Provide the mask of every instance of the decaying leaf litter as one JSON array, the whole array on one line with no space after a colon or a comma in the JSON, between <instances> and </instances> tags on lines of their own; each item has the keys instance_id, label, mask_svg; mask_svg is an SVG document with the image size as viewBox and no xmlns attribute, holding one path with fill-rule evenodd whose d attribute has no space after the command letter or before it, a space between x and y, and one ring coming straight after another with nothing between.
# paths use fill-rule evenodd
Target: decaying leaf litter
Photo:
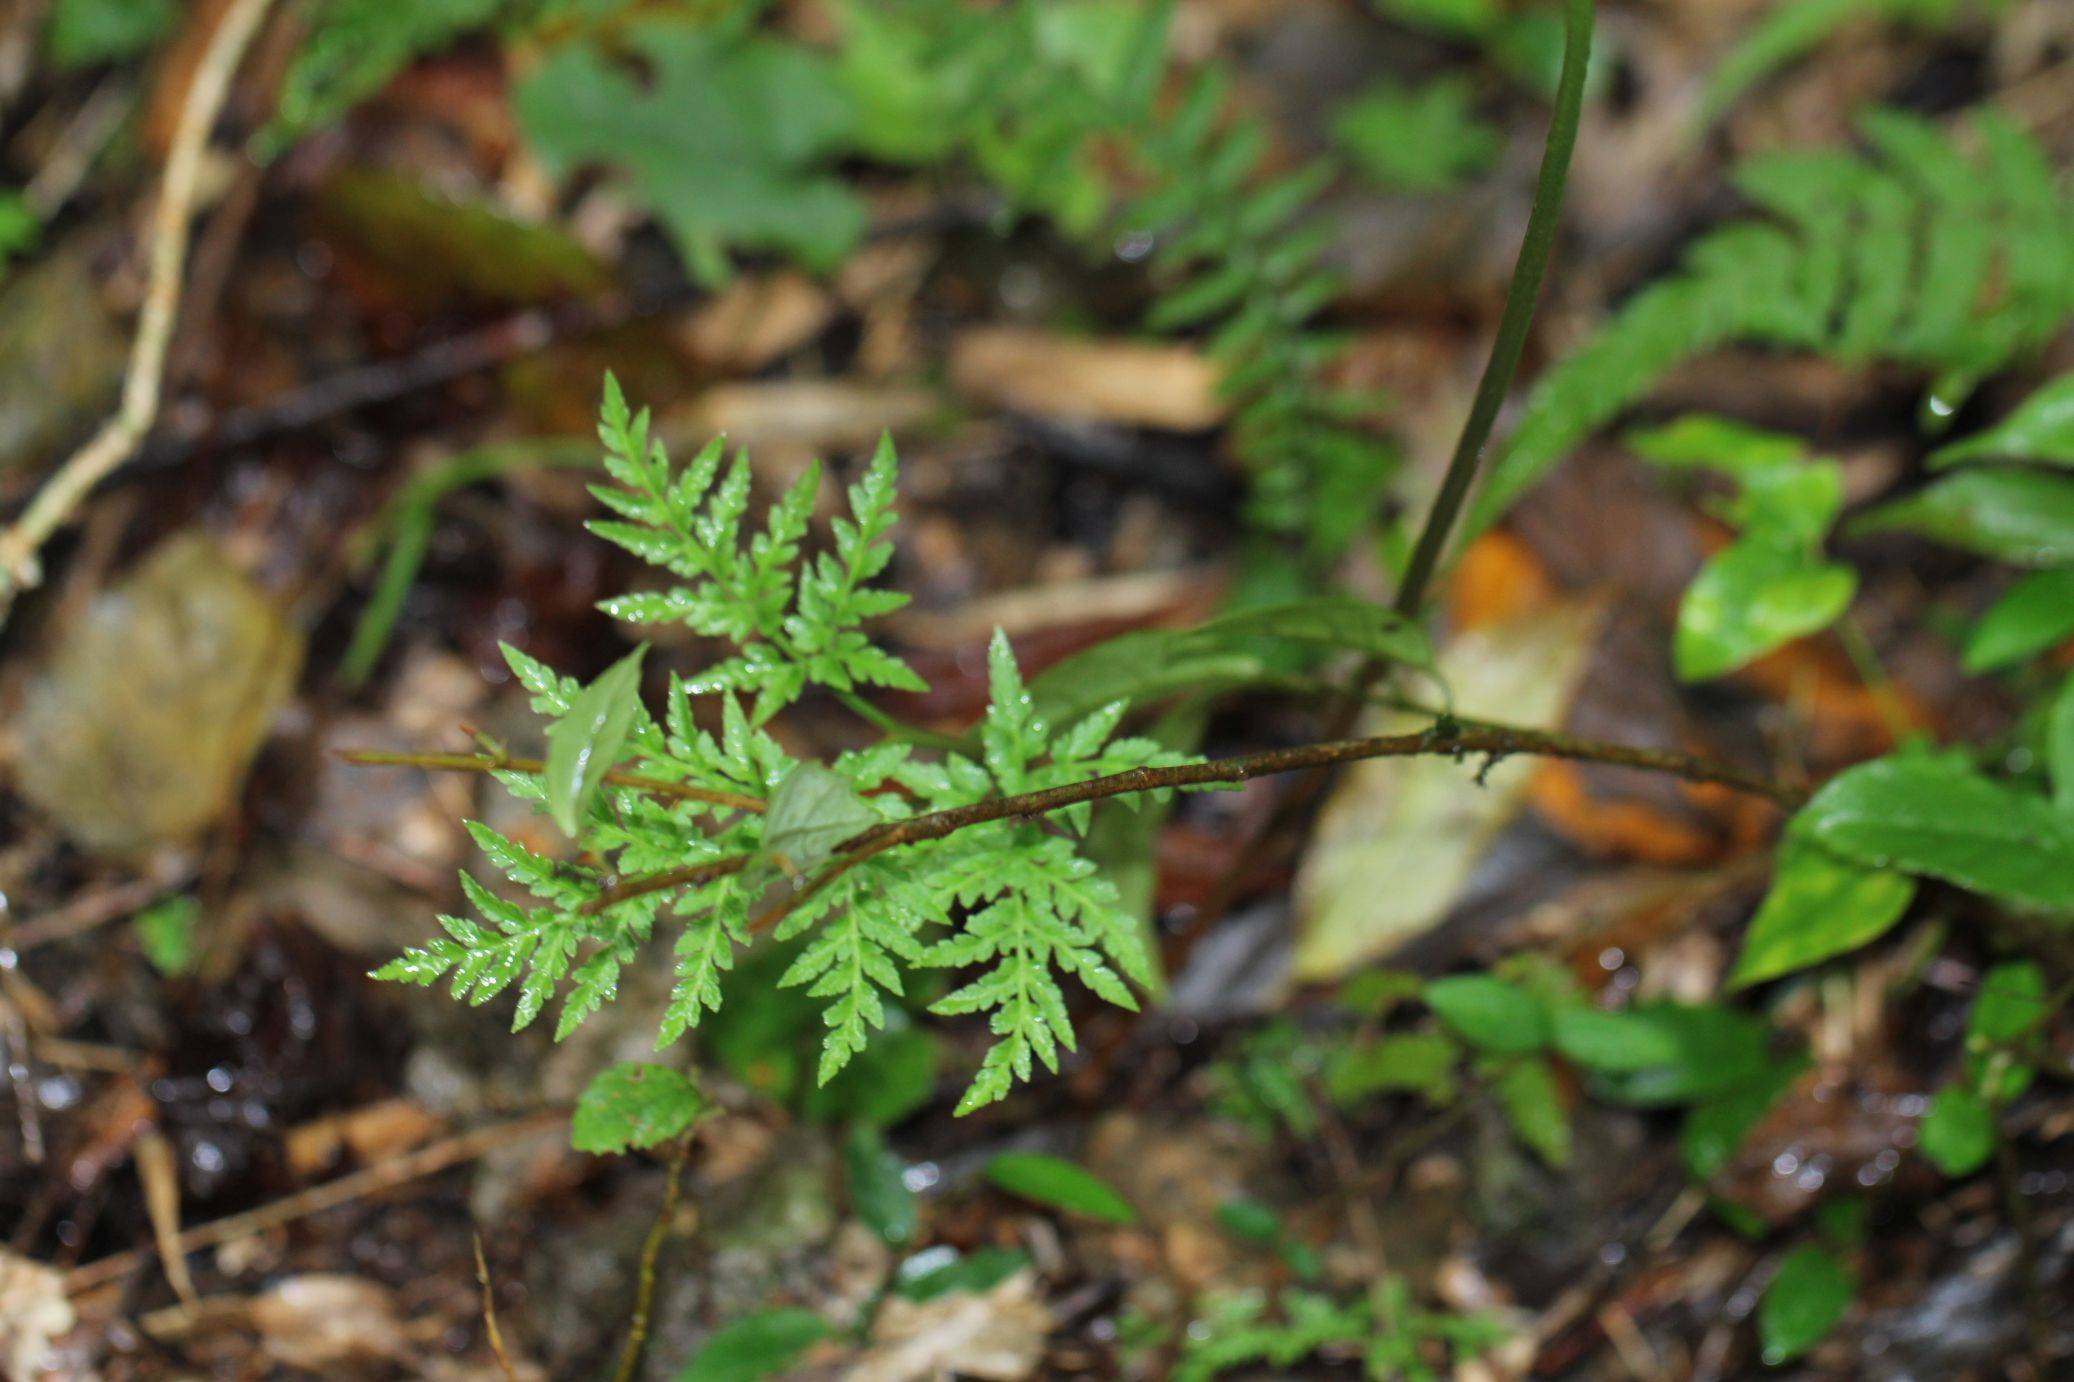
<instances>
[{"instance_id":1,"label":"decaying leaf litter","mask_svg":"<svg viewBox=\"0 0 2074 1382\"><path fill-rule=\"evenodd\" d=\"M1089 849L1153 915L1165 982L1142 1013L1078 1009L1079 1052L990 1112L953 1118L984 1033L900 1012L836 1081L815 1082L822 1016L771 987L790 959L750 949L696 1040L704 1104L624 1159L571 1149L599 1072L652 1062L669 966L628 966L616 998L559 1044L433 994L363 979L456 908L470 818L550 857L568 848L556 824L470 775L342 762L340 748L538 759L579 797L602 768L542 733L499 643L590 683L614 666L695 672L721 655L712 639L610 623L593 606L647 578L582 526L598 515L581 466L607 368L681 457L722 431L750 453L758 509L822 460L814 521L834 518L884 432L900 447L897 585L915 598L879 629L930 689L868 692L879 713L958 739L988 705L988 638L1001 628L1039 695L1070 696L1105 668L1068 660L1111 637L1226 694L1146 730L1224 756L1319 738L1314 668L1277 646L1184 638L1229 608L1297 598L1289 570L1380 602L1401 552L1287 516L1308 503L1250 481L1243 459L1281 420L1217 386L1235 367L1303 373L1309 360L1145 325L1163 284L1144 264L1170 222L1107 230L1103 165L1018 165L999 138L944 175L948 94L843 72L916 56L841 38L840 5L774 5L742 49L636 14L624 52L488 4L400 71L327 107L293 58L309 15L270 14L235 77L198 185L159 413L135 460L83 503L6 625L0 1035L9 1052L0 1162L0 1358L23 1376L610 1376L645 1298L644 1376L673 1377L695 1359L802 1376L1209 1376L1219 1347L1258 1375L1339 1375L1463 1359L1462 1376L1745 1375L1787 1341L1810 1376L2051 1375L2069 1354L2066 1026L2030 1020L2068 963L2050 919L1991 917L1956 859L1885 941L1727 1018L1706 1049L1748 1062L1748 1122L1680 1116L1694 1090L1611 1101L1594 1081L1662 1076L1559 993L1630 1011L1711 1003L1758 960L1743 949L1783 813L1760 799L1586 761L1409 759L1352 767L1294 833L1287 779L1096 819ZM2063 178L2074 144L2073 34L2051 3L1982 6L1944 24L1870 15L1740 92L1721 73L1765 6L1709 4L1599 7L1597 62L1554 267L1500 438L1525 430L1519 507L1464 550L1442 589L1440 676L1392 684L1417 707L1734 763L1811 785L1918 732L1978 743L2009 733L2021 689L1968 674L2050 650L2028 618L1995 641L1964 629L2009 584L1966 505L1903 533L1841 529L1860 582L1846 634L1690 624L1680 605L1763 531L1718 458L1675 459L1635 425L1706 411L1799 439L1851 511L1920 485L1923 375L1967 363L1843 314L1818 350L1800 323L1721 320L1570 420L1519 403L1640 292L1706 298L1703 241L1766 201L1729 172L1753 155L1867 146L1856 113L1876 105L1939 121L1991 99ZM1179 2L1153 98L1175 103L1213 62L1262 131L1255 190L1334 150L1348 168L1316 193L1334 390L1388 395L1349 426L1403 452L1388 503L1415 517L1438 482L1490 344L1547 126L1554 48L1489 17L1534 6ZM193 73L226 6L181 12L134 57L57 45L31 5L0 36L38 59L5 80L6 156L42 223L0 279L0 486L12 515L115 405L147 279L150 211ZM1985 365L1938 464L2068 463L2053 381L2071 366L2063 309ZM795 754L862 748L854 723L810 697L768 727ZM1827 534L1759 564L1764 582L1821 570ZM825 92L780 126L736 119L776 90ZM734 160L764 170L753 194L701 200ZM671 104L707 110L733 143L701 144ZM1058 95L1033 86L1003 128L1027 129ZM1696 689L1674 676L1709 655L1738 670ZM1416 726L1416 711L1377 705L1358 732ZM1406 164L1392 121L1437 149Z\"/></svg>"}]
</instances>

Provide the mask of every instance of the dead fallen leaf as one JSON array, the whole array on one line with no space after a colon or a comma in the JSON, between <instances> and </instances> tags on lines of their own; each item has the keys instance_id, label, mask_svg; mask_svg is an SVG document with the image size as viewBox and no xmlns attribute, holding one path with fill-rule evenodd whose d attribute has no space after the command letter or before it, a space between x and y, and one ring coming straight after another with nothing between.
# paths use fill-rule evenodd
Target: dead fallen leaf
<instances>
[{"instance_id":1,"label":"dead fallen leaf","mask_svg":"<svg viewBox=\"0 0 2074 1382\"><path fill-rule=\"evenodd\" d=\"M835 306L827 292L802 273L784 272L740 281L693 312L682 326L681 339L702 363L731 373L753 373L792 352L819 334L833 317Z\"/></svg>"},{"instance_id":2,"label":"dead fallen leaf","mask_svg":"<svg viewBox=\"0 0 2074 1382\"><path fill-rule=\"evenodd\" d=\"M1294 892L1300 923L1294 970L1301 981L1325 981L1387 955L1443 918L1489 843L1517 813L1536 765L1519 758L1489 766L1487 771L1442 756L1360 762L1345 773L1327 802L1300 868ZM1600 621L1596 607L1572 602L1524 612L1458 635L1439 654L1440 669L1461 714L1490 716L1517 725L1546 729L1560 723ZM1378 711L1362 727L1364 734L1406 733L1425 726L1425 716Z\"/></svg>"},{"instance_id":3,"label":"dead fallen leaf","mask_svg":"<svg viewBox=\"0 0 2074 1382\"><path fill-rule=\"evenodd\" d=\"M289 1129L285 1138L287 1158L291 1170L299 1177L309 1178L333 1168L348 1152L357 1164L370 1165L429 1142L445 1131L445 1123L409 1099L392 1098L340 1113L328 1115Z\"/></svg>"},{"instance_id":4,"label":"dead fallen leaf","mask_svg":"<svg viewBox=\"0 0 2074 1382\"><path fill-rule=\"evenodd\" d=\"M852 1382L911 1382L956 1376L1007 1382L1035 1375L1052 1321L1038 1294L1033 1274L1022 1270L985 1293L953 1292L919 1304L896 1297L887 1300L875 1323L872 1344L847 1373Z\"/></svg>"},{"instance_id":5,"label":"dead fallen leaf","mask_svg":"<svg viewBox=\"0 0 2074 1382\"><path fill-rule=\"evenodd\" d=\"M717 433L725 434L732 446L802 458L871 445L883 432L898 432L925 419L938 405L934 395L920 389L887 387L836 380L792 380L722 385L700 395L683 414L671 414L668 430L672 437L682 436L695 447ZM762 459L773 462L781 457L765 454Z\"/></svg>"},{"instance_id":6,"label":"dead fallen leaf","mask_svg":"<svg viewBox=\"0 0 2074 1382\"><path fill-rule=\"evenodd\" d=\"M293 1368L320 1369L356 1358L402 1360L410 1355L395 1301L386 1288L370 1280L349 1275L314 1273L285 1278L251 1302L250 1318L268 1355Z\"/></svg>"},{"instance_id":7,"label":"dead fallen leaf","mask_svg":"<svg viewBox=\"0 0 2074 1382\"><path fill-rule=\"evenodd\" d=\"M1181 431L1202 431L1218 425L1228 411L1217 391L1220 373L1215 364L1192 348L1082 339L1016 328L986 328L965 332L952 344L950 374L959 393L991 406L1046 417L1061 417Z\"/></svg>"},{"instance_id":8,"label":"dead fallen leaf","mask_svg":"<svg viewBox=\"0 0 2074 1382\"><path fill-rule=\"evenodd\" d=\"M65 1292L63 1276L54 1269L0 1249L0 1359L7 1377L25 1382L54 1375L53 1340L71 1329L76 1319Z\"/></svg>"}]
</instances>

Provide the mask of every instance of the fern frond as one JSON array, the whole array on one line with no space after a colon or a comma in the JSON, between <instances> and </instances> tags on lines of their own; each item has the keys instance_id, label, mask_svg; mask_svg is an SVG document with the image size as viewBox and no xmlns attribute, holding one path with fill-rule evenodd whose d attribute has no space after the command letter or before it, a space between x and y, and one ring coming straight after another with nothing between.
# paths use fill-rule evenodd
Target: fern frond
<instances>
[{"instance_id":1,"label":"fern frond","mask_svg":"<svg viewBox=\"0 0 2074 1382\"><path fill-rule=\"evenodd\" d=\"M1127 234L1159 243L1153 266L1170 284L1147 320L1155 330L1206 330L1208 349L1225 371L1221 388L1232 404L1232 446L1250 472L1250 517L1271 531L1300 535L1318 558L1337 554L1372 518L1398 460L1391 444L1358 425L1375 403L1334 385L1328 376L1342 349L1339 338L1310 325L1341 286L1322 261L1333 231L1312 216L1315 200L1333 176L1329 164L1316 163L1280 176L1262 177L1267 145L1266 127L1251 119L1219 124L1228 82L1213 68L1197 80L1171 115L1148 132L1138 158L1152 183L1122 214Z\"/></svg>"},{"instance_id":2,"label":"fern frond","mask_svg":"<svg viewBox=\"0 0 2074 1382\"><path fill-rule=\"evenodd\" d=\"M1736 184L1769 217L1731 224L1707 234L1689 250L1682 270L1641 290L1587 343L1540 380L1468 515L1469 534L1484 529L1589 433L1611 421L1681 362L1733 342L1818 353L1849 362L1909 365L1931 376L1936 410L1949 413L1978 380L2047 342L2074 313L2074 205L2036 144L2003 115L1983 110L1968 123L1980 152L1968 153L1962 139L1914 116L1883 110L1862 120L1869 156L1832 151L1767 155L1742 167Z\"/></svg>"},{"instance_id":3,"label":"fern frond","mask_svg":"<svg viewBox=\"0 0 2074 1382\"><path fill-rule=\"evenodd\" d=\"M730 640L739 651L692 679L689 692L754 695L753 721L762 723L814 684L845 692L860 684L919 691L924 685L900 659L873 644L859 626L905 604L905 597L869 585L890 564L894 461L890 441L883 438L865 476L850 489L851 517L835 523L835 550L803 562L801 552L819 485L819 468L810 466L771 509L762 530L743 541L742 526L750 494L750 470L744 453L722 475L722 442L713 440L681 471L673 467L646 410L630 412L616 381L608 376L600 426L608 474L619 486L592 486L592 493L620 519L592 521L590 531L689 582L672 588L612 597L599 605L608 615L638 624L678 623L703 636Z\"/></svg>"}]
</instances>

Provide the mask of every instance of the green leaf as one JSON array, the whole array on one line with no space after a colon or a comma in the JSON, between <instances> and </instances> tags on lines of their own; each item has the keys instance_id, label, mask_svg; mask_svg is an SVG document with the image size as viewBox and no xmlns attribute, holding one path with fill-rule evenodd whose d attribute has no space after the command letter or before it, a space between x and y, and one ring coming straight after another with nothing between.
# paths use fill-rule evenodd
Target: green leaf
<instances>
[{"instance_id":1,"label":"green leaf","mask_svg":"<svg viewBox=\"0 0 2074 1382\"><path fill-rule=\"evenodd\" d=\"M1625 1074L1675 1065L1684 1055L1677 1030L1657 1020L1651 1011L1611 1012L1579 1003L1557 1009L1553 1016L1553 1042L1556 1050L1579 1067L1597 1072Z\"/></svg>"},{"instance_id":2,"label":"green leaf","mask_svg":"<svg viewBox=\"0 0 2074 1382\"><path fill-rule=\"evenodd\" d=\"M1862 516L1851 526L1858 532L1907 531L1990 558L2033 567L2074 565L2074 477L2029 470L1969 470L1945 477L1916 494L1888 503Z\"/></svg>"},{"instance_id":3,"label":"green leaf","mask_svg":"<svg viewBox=\"0 0 2074 1382\"><path fill-rule=\"evenodd\" d=\"M1549 1015L1541 1002L1524 990L1505 981L1481 975L1463 975L1439 979L1427 984L1423 992L1424 1000L1447 1026L1477 1048L1501 1054L1521 1054L1542 1049L1550 1039Z\"/></svg>"},{"instance_id":4,"label":"green leaf","mask_svg":"<svg viewBox=\"0 0 2074 1382\"><path fill-rule=\"evenodd\" d=\"M2047 712L2045 730L2045 762L2052 781L2055 803L2064 814L2074 815L2074 672L2070 674L2054 698Z\"/></svg>"},{"instance_id":5,"label":"green leaf","mask_svg":"<svg viewBox=\"0 0 2074 1382\"><path fill-rule=\"evenodd\" d=\"M1904 874L1860 865L1790 834L1781 844L1771 887L1749 926L1740 957L1728 981L1731 988L1745 987L1797 971L1860 947L1886 933L1902 917L1915 893L1915 882Z\"/></svg>"},{"instance_id":6,"label":"green leaf","mask_svg":"<svg viewBox=\"0 0 2074 1382\"><path fill-rule=\"evenodd\" d=\"M52 63L63 70L121 61L138 56L150 48L167 32L178 11L174 0L58 0L50 14L45 35L46 50Z\"/></svg>"},{"instance_id":7,"label":"green leaf","mask_svg":"<svg viewBox=\"0 0 2074 1382\"><path fill-rule=\"evenodd\" d=\"M1375 183L1387 189L1434 190L1447 188L1488 167L1503 146L1500 130L1476 116L1473 84L1466 76L1442 77L1413 88L1391 81L1378 82L1340 110L1333 122L1334 139L1352 162Z\"/></svg>"},{"instance_id":8,"label":"green leaf","mask_svg":"<svg viewBox=\"0 0 2074 1382\"><path fill-rule=\"evenodd\" d=\"M1220 1203L1215 1212L1219 1225L1233 1235L1247 1241L1263 1244L1272 1244L1281 1238L1284 1230L1280 1216L1270 1207L1258 1201L1244 1198L1231 1198Z\"/></svg>"},{"instance_id":9,"label":"green leaf","mask_svg":"<svg viewBox=\"0 0 2074 1382\"><path fill-rule=\"evenodd\" d=\"M1351 1106L1385 1091L1413 1092L1436 1106L1452 1102L1456 1092L1456 1069L1462 1053L1458 1043L1443 1031L1395 1033L1372 1042L1344 1047L1335 1051L1324 1072L1325 1092L1340 1106Z\"/></svg>"},{"instance_id":10,"label":"green leaf","mask_svg":"<svg viewBox=\"0 0 2074 1382\"><path fill-rule=\"evenodd\" d=\"M1571 1119L1550 1064L1544 1058L1532 1057L1511 1061L1498 1071L1491 1088L1513 1133L1550 1166L1560 1169L1570 1164L1573 1148Z\"/></svg>"},{"instance_id":11,"label":"green leaf","mask_svg":"<svg viewBox=\"0 0 2074 1382\"><path fill-rule=\"evenodd\" d=\"M1026 1252L989 1246L960 1256L954 1249L939 1247L922 1251L902 1262L896 1275L895 1290L902 1298L918 1303L955 1293L984 1294L1032 1263Z\"/></svg>"},{"instance_id":12,"label":"green leaf","mask_svg":"<svg viewBox=\"0 0 2074 1382\"><path fill-rule=\"evenodd\" d=\"M890 1246L899 1248L912 1239L920 1224L916 1198L905 1182L906 1162L892 1150L878 1129L865 1125L854 1129L843 1144L843 1163L851 1208L870 1230Z\"/></svg>"},{"instance_id":13,"label":"green leaf","mask_svg":"<svg viewBox=\"0 0 2074 1382\"><path fill-rule=\"evenodd\" d=\"M755 1382L782 1374L807 1349L832 1333L828 1325L814 1312L793 1306L762 1311L725 1325L710 1335L695 1355L678 1370L675 1382Z\"/></svg>"},{"instance_id":14,"label":"green leaf","mask_svg":"<svg viewBox=\"0 0 2074 1382\"><path fill-rule=\"evenodd\" d=\"M2044 1039L2043 1027L2049 1012L2045 974L2037 962L2025 960L2000 963L1983 974L1967 1026L1965 1068L1969 1085L1992 1105L2005 1104L2025 1092L2035 1076L2035 1059Z\"/></svg>"},{"instance_id":15,"label":"green leaf","mask_svg":"<svg viewBox=\"0 0 2074 1382\"><path fill-rule=\"evenodd\" d=\"M1100 1222L1128 1226L1138 1221L1133 1208L1108 1184L1072 1162L1039 1153L1002 1153L989 1160L984 1171L985 1178L998 1188L1041 1205L1074 1213Z\"/></svg>"},{"instance_id":16,"label":"green leaf","mask_svg":"<svg viewBox=\"0 0 2074 1382\"><path fill-rule=\"evenodd\" d=\"M1756 1314L1763 1361L1773 1367L1797 1358L1825 1337L1838 1323L1856 1291L1856 1275L1829 1251L1809 1244L1788 1255L1764 1291Z\"/></svg>"},{"instance_id":17,"label":"green leaf","mask_svg":"<svg viewBox=\"0 0 2074 1382\"><path fill-rule=\"evenodd\" d=\"M811 267L831 270L857 242L864 226L863 208L850 188L827 169L853 135L854 109L829 60L805 45L705 26L652 20L623 30L625 41L648 67L648 81L616 65L586 42L567 44L520 83L513 95L514 108L536 154L558 176L595 161L622 171L634 195L650 207L674 239L695 277L710 283L726 277L728 249L736 247L785 251Z\"/></svg>"},{"instance_id":18,"label":"green leaf","mask_svg":"<svg viewBox=\"0 0 2074 1382\"><path fill-rule=\"evenodd\" d=\"M1919 1149L1944 1175L1955 1178L1970 1175L1985 1165L1993 1154L1997 1136L1992 1108L1976 1092L1961 1085L1951 1085L1935 1094L1919 1128Z\"/></svg>"},{"instance_id":19,"label":"green leaf","mask_svg":"<svg viewBox=\"0 0 2074 1382\"><path fill-rule=\"evenodd\" d=\"M1963 441L1948 445L1931 454L1931 465L1940 467L1982 460L2032 462L2074 467L2074 371L2062 374L2033 392L2002 422Z\"/></svg>"},{"instance_id":20,"label":"green leaf","mask_svg":"<svg viewBox=\"0 0 2074 1382\"><path fill-rule=\"evenodd\" d=\"M1664 425L1628 430L1623 439L1628 449L1644 459L1662 466L1714 468L1738 479L1748 479L1763 472L1801 464L1808 448L1799 437L1756 428L1729 418L1708 414L1686 414Z\"/></svg>"},{"instance_id":21,"label":"green leaf","mask_svg":"<svg viewBox=\"0 0 2074 1382\"><path fill-rule=\"evenodd\" d=\"M805 870L829 857L842 844L881 819L844 776L816 763L802 762L792 769L772 793L765 816L764 847L795 870Z\"/></svg>"},{"instance_id":22,"label":"green leaf","mask_svg":"<svg viewBox=\"0 0 2074 1382\"><path fill-rule=\"evenodd\" d=\"M191 972L198 957L197 934L201 917L201 906L194 897L182 894L164 898L136 915L132 922L132 927L148 960L159 973L169 978L181 977Z\"/></svg>"},{"instance_id":23,"label":"green leaf","mask_svg":"<svg viewBox=\"0 0 2074 1382\"><path fill-rule=\"evenodd\" d=\"M1793 829L1836 853L1864 865L1938 877L1975 891L2052 910L2074 911L2074 816L2056 809L2049 802L1996 783L1967 766L1942 758L1888 758L1850 768L1820 790L1795 820Z\"/></svg>"},{"instance_id":24,"label":"green leaf","mask_svg":"<svg viewBox=\"0 0 2074 1382\"><path fill-rule=\"evenodd\" d=\"M1806 1056L1772 1062L1754 1078L1693 1105L1680 1131L1680 1149L1690 1175L1696 1180L1708 1180L1729 1163L1747 1134L1810 1065Z\"/></svg>"},{"instance_id":25,"label":"green leaf","mask_svg":"<svg viewBox=\"0 0 2074 1382\"><path fill-rule=\"evenodd\" d=\"M1800 552L1757 538L1746 538L1716 554L1706 562L1681 600L1674 636L1674 666L1681 680L1696 681L1724 675L1798 638L1825 629L1846 611L1857 589L1856 572L1839 564L1815 561Z\"/></svg>"},{"instance_id":26,"label":"green leaf","mask_svg":"<svg viewBox=\"0 0 2074 1382\"><path fill-rule=\"evenodd\" d=\"M2005 667L2053 647L2074 635L2074 567L2030 573L2016 581L1981 618L1968 636L1961 659L1965 670L1976 674Z\"/></svg>"},{"instance_id":27,"label":"green leaf","mask_svg":"<svg viewBox=\"0 0 2074 1382\"><path fill-rule=\"evenodd\" d=\"M1762 1018L1715 1004L1688 1005L1662 1002L1640 1005L1620 1015L1631 1023L1655 1029L1648 1039L1636 1039L1625 1050L1626 1070L1614 1065L1597 1067L1594 1082L1595 1093L1609 1100L1643 1106L1696 1102L1716 1097L1761 1078L1772 1065L1768 1052L1770 1028ZM1640 1064L1642 1054L1665 1056L1660 1062Z\"/></svg>"},{"instance_id":28,"label":"green leaf","mask_svg":"<svg viewBox=\"0 0 2074 1382\"><path fill-rule=\"evenodd\" d=\"M571 1144L576 1150L598 1154L615 1154L638 1148L647 1148L682 1135L709 1109L709 1102L689 1078L677 1070L660 1065L624 1062L609 1067L593 1078L578 1099L571 1127Z\"/></svg>"},{"instance_id":29,"label":"green leaf","mask_svg":"<svg viewBox=\"0 0 2074 1382\"><path fill-rule=\"evenodd\" d=\"M547 754L542 777L550 816L564 833L574 838L579 835L580 823L608 771L614 766L638 715L641 666L646 650L645 643L609 668L574 698L567 713L557 718L547 731Z\"/></svg>"}]
</instances>

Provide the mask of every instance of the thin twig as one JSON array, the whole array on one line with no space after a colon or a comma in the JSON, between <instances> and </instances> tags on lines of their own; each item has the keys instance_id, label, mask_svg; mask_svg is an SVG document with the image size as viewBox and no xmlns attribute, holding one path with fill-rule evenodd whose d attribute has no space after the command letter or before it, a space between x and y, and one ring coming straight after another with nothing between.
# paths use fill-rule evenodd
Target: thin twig
<instances>
[{"instance_id":1,"label":"thin twig","mask_svg":"<svg viewBox=\"0 0 2074 1382\"><path fill-rule=\"evenodd\" d=\"M635 1302L627 1334L614 1374L615 1382L632 1382L648 1337L656 1278L656 1265L679 1204L682 1173L686 1157L684 1145L679 1142L672 1145L668 1155L663 1202L642 1246Z\"/></svg>"},{"instance_id":2,"label":"thin twig","mask_svg":"<svg viewBox=\"0 0 2074 1382\"><path fill-rule=\"evenodd\" d=\"M876 854L895 847L941 838L968 826L1015 817L1036 816L1088 802L1134 793L1247 782L1254 778L1372 759L1434 755L1496 759L1525 755L1594 762L1658 772L1761 796L1790 807L1805 799L1806 791L1726 764L1678 752L1612 744L1538 730L1443 721L1422 732L1321 743L1163 767L1145 767L1032 792L986 800L873 826L839 846L839 861L789 898L786 909L822 890L844 872ZM603 892L584 909L593 913L624 901L738 871L747 858L738 856L624 881ZM776 914L759 919L759 928L774 923Z\"/></svg>"},{"instance_id":3,"label":"thin twig","mask_svg":"<svg viewBox=\"0 0 2074 1382\"><path fill-rule=\"evenodd\" d=\"M234 0L212 34L186 94L169 151L165 179L152 223L147 288L117 413L39 491L16 523L0 534L0 622L4 619L16 594L41 582L39 552L49 537L67 522L90 490L131 455L156 421L168 347L179 304L182 274L206 144L238 66L273 0Z\"/></svg>"},{"instance_id":4,"label":"thin twig","mask_svg":"<svg viewBox=\"0 0 2074 1382\"><path fill-rule=\"evenodd\" d=\"M494 1297L480 1233L475 1233L473 1241L477 1278L480 1288L486 1340L506 1382L516 1382L516 1373L503 1341L497 1317Z\"/></svg>"},{"instance_id":5,"label":"thin twig","mask_svg":"<svg viewBox=\"0 0 2074 1382\"><path fill-rule=\"evenodd\" d=\"M489 773L502 770L535 776L545 770L543 761L499 755L366 750L339 750L338 755L343 761L361 766L401 766L425 769ZM664 797L696 801L758 814L767 809L764 801L755 797L613 770L605 773L604 782Z\"/></svg>"},{"instance_id":6,"label":"thin twig","mask_svg":"<svg viewBox=\"0 0 2074 1382\"><path fill-rule=\"evenodd\" d=\"M189 1253L255 1235L465 1163L528 1134L567 1122L565 1112L535 1114L477 1129L309 1189L272 1204L186 1229L180 1233L172 1246L181 1253ZM73 1295L123 1277L156 1259L155 1248L138 1248L100 1258L73 1269L65 1278L66 1293Z\"/></svg>"}]
</instances>

